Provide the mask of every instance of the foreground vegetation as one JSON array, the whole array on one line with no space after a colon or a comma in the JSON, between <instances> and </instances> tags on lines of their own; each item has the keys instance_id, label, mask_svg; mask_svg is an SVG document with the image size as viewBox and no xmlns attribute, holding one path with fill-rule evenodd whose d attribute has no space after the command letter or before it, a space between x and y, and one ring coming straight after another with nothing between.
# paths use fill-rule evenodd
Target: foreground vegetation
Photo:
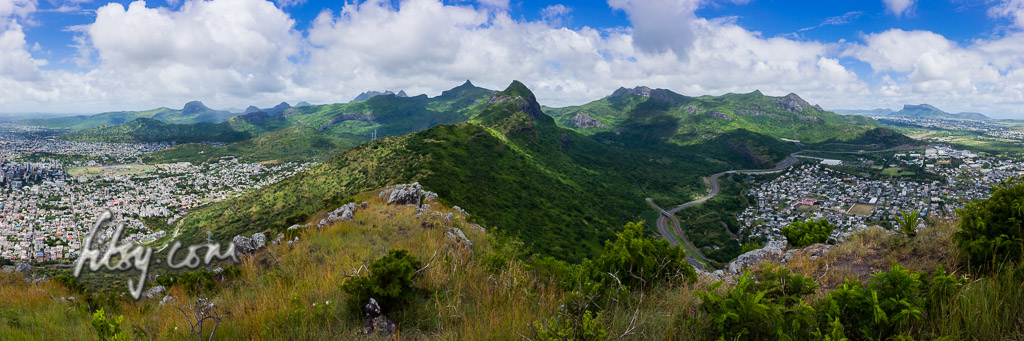
<instances>
[{"instance_id":1,"label":"foreground vegetation","mask_svg":"<svg viewBox=\"0 0 1024 341\"><path fill-rule=\"evenodd\" d=\"M457 214L451 223L464 231L474 246L453 242L444 236L444 219L431 214L417 216L415 207L385 205L372 191L351 199L370 202L370 207L358 211L353 222L339 222L319 232L311 228L298 233L299 243L273 245L218 274L203 270L160 279L178 303L210 298L220 323L206 323L201 333L221 339L296 339L355 338L362 335L363 315L359 308L369 296L384 300L385 313L398 324L397 338L486 339L548 339L829 340L926 339L969 340L1012 340L1024 338L1024 271L1018 251L1023 211L1012 210L1003 215L977 215L1009 208L1024 199L1022 182L1003 184L991 200L975 203L960 213L964 220L931 219L912 236L876 228L861 231L818 257L809 252L795 254L785 263L762 263L729 280L715 281L707 275L696 275L681 249L645 236L642 224L628 224L593 257L576 265L530 254L519 241L473 227ZM136 302L120 297L98 298L70 280L58 278L30 284L18 275L0 273L0 334L9 339L89 339L98 334L129 339L186 339L196 335L174 303L160 304L161 296ZM982 250L974 246L987 233L1005 233L1006 247ZM973 266L972 259L991 256L984 266ZM443 214L451 211L443 206L435 208Z\"/></svg>"}]
</instances>

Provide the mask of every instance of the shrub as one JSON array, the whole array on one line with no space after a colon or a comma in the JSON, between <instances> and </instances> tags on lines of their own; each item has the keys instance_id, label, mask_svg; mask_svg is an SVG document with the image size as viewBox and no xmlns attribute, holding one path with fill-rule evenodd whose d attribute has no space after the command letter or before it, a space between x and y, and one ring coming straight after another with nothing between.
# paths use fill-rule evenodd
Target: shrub
<instances>
[{"instance_id":1,"label":"shrub","mask_svg":"<svg viewBox=\"0 0 1024 341\"><path fill-rule=\"evenodd\" d=\"M629 289L648 289L665 280L679 276L686 280L691 282L696 280L696 273L694 269L686 260L686 253L680 246L673 246L667 241L663 239L646 238L643 234L643 223L627 223L622 232L618 233L616 240L606 242L604 249L600 256L593 260L584 263L584 270L590 274L591 279L603 284L614 285L621 285Z\"/></svg>"},{"instance_id":2,"label":"shrub","mask_svg":"<svg viewBox=\"0 0 1024 341\"><path fill-rule=\"evenodd\" d=\"M902 234L908 237L912 237L916 236L916 231L920 218L921 210L913 210L911 211L907 211L901 212L900 216L896 216L896 221L900 228L899 231Z\"/></svg>"},{"instance_id":3,"label":"shrub","mask_svg":"<svg viewBox=\"0 0 1024 341\"><path fill-rule=\"evenodd\" d=\"M91 323L97 333L98 339L102 341L127 341L128 337L126 333L120 329L124 318L123 315L113 319L107 319L103 309L99 309L93 314Z\"/></svg>"},{"instance_id":4,"label":"shrub","mask_svg":"<svg viewBox=\"0 0 1024 341\"><path fill-rule=\"evenodd\" d=\"M603 323L602 313L598 312L595 316L589 309L579 318L563 317L554 319L546 324L538 322L532 324L536 334L536 339L545 341L552 340L568 340L593 341L608 340L608 333Z\"/></svg>"},{"instance_id":5,"label":"shrub","mask_svg":"<svg viewBox=\"0 0 1024 341\"><path fill-rule=\"evenodd\" d=\"M803 302L803 297L812 293L818 285L812 279L801 274L796 274L781 268L769 267L758 273L747 272L738 278L736 285L722 294L715 293L724 282L716 282L706 291L697 291L702 300L700 310L707 315L716 336L729 340L818 339L822 337L815 320L815 310Z\"/></svg>"},{"instance_id":6,"label":"shrub","mask_svg":"<svg viewBox=\"0 0 1024 341\"><path fill-rule=\"evenodd\" d=\"M828 239L835 227L832 223L824 219L815 221L811 220L803 222L794 222L782 228L782 233L787 239L790 245L794 247L803 247L819 243L825 243Z\"/></svg>"},{"instance_id":7,"label":"shrub","mask_svg":"<svg viewBox=\"0 0 1024 341\"><path fill-rule=\"evenodd\" d=\"M953 235L968 264L993 269L997 264L1007 260L1020 260L1024 251L1024 182L1022 178L1015 178L996 185L989 199L969 203L957 213L961 217L960 230Z\"/></svg>"},{"instance_id":8,"label":"shrub","mask_svg":"<svg viewBox=\"0 0 1024 341\"><path fill-rule=\"evenodd\" d=\"M421 262L404 249L390 249L387 255L373 262L369 267L370 272L368 276L351 278L342 285L342 290L349 295L347 302L350 311L357 316L361 316L363 307L371 298L375 299L383 310L389 313L400 309L414 298L417 290L414 285L417 272L421 267Z\"/></svg>"}]
</instances>

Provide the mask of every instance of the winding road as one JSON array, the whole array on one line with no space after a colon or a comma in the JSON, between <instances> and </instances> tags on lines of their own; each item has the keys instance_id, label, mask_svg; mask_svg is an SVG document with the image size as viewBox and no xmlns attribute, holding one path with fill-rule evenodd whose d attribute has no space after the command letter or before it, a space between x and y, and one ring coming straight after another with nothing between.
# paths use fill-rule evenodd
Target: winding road
<instances>
[{"instance_id":1,"label":"winding road","mask_svg":"<svg viewBox=\"0 0 1024 341\"><path fill-rule=\"evenodd\" d=\"M718 179L725 174L765 174L781 172L796 164L800 158L819 160L824 160L824 158L801 155L799 154L807 152L820 152L844 154L854 154L873 153L920 149L921 146L904 145L886 149L870 151L850 151L844 152L826 151L804 150L791 154L773 168L763 169L732 170L716 173L707 178L710 193L696 200L679 205L669 210L664 210L650 198L646 198L647 203L660 213L657 223L657 228L660 234L673 245L682 245L687 252L687 261L696 268L705 271L710 260L700 252L700 250L691 243L682 231L681 226L675 215L678 211L706 202L719 194L720 190ZM669 220L673 221L671 228L667 225Z\"/></svg>"}]
</instances>

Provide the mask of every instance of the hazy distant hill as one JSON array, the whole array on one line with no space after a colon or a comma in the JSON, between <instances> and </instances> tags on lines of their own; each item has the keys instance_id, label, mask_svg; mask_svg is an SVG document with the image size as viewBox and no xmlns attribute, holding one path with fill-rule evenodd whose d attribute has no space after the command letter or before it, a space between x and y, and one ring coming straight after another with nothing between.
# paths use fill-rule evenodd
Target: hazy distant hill
<instances>
[{"instance_id":1,"label":"hazy distant hill","mask_svg":"<svg viewBox=\"0 0 1024 341\"><path fill-rule=\"evenodd\" d=\"M397 94L377 95L362 101L336 104L297 106L274 115L263 111L252 112L232 118L228 123L235 129L253 134L254 138L224 146L211 146L199 144L185 144L151 155L146 159L152 162L187 161L201 162L227 155L231 155L254 161L320 158L342 152L372 139L374 135L381 137L408 134L444 124L456 124L468 121L494 91L474 86L470 81L432 98L423 95L412 97L401 97Z\"/></svg>"},{"instance_id":2,"label":"hazy distant hill","mask_svg":"<svg viewBox=\"0 0 1024 341\"><path fill-rule=\"evenodd\" d=\"M70 132L61 136L61 138L73 140L122 143L129 142L171 142L182 143L205 142L234 142L244 140L252 137L249 133L232 129L227 123L215 123L203 122L187 124L168 123L150 118L138 118L128 122L117 125L102 126Z\"/></svg>"},{"instance_id":3,"label":"hazy distant hill","mask_svg":"<svg viewBox=\"0 0 1024 341\"><path fill-rule=\"evenodd\" d=\"M228 111L214 110L207 107L201 102L193 101L185 104L182 110L162 108L143 111L124 111L110 112L93 115L83 115L43 119L36 119L21 121L21 124L43 126L58 129L84 129L96 127L103 125L115 125L128 122L138 118L151 118L163 122L185 124L202 122L217 123L223 122L234 115Z\"/></svg>"},{"instance_id":4,"label":"hazy distant hill","mask_svg":"<svg viewBox=\"0 0 1024 341\"><path fill-rule=\"evenodd\" d=\"M979 113L969 112L964 112L956 114L948 113L928 104L922 104L920 105L905 105L903 109L888 116L897 117L922 118L951 119L987 120L991 118Z\"/></svg>"},{"instance_id":5,"label":"hazy distant hill","mask_svg":"<svg viewBox=\"0 0 1024 341\"><path fill-rule=\"evenodd\" d=\"M286 110L293 107L286 102L282 102L274 107L268 108L259 108L255 106L250 106L242 113L245 114L261 111L265 112L272 115L282 114Z\"/></svg>"},{"instance_id":6,"label":"hazy distant hill","mask_svg":"<svg viewBox=\"0 0 1024 341\"><path fill-rule=\"evenodd\" d=\"M639 143L647 143L655 140L683 145L695 144L711 140L720 135L740 129L781 139L798 140L805 143L814 143L855 139L865 132L880 125L872 119L858 116L845 116L826 111L816 105L811 105L795 94L779 97L766 96L758 91L746 94L729 94L720 96L687 97L664 89L638 87L631 89L621 88L609 96L587 104L563 108L550 108L546 111L562 126L596 137L618 135L632 135Z\"/></svg>"},{"instance_id":7,"label":"hazy distant hill","mask_svg":"<svg viewBox=\"0 0 1024 341\"><path fill-rule=\"evenodd\" d=\"M364 92L354 98L351 102L357 102L364 101L373 97L384 95L394 95L398 97L410 97L403 91L405 90L400 90L397 94L389 90L383 92L375 91L370 91Z\"/></svg>"},{"instance_id":8,"label":"hazy distant hill","mask_svg":"<svg viewBox=\"0 0 1024 341\"><path fill-rule=\"evenodd\" d=\"M890 109L880 108L874 109L836 109L830 110L836 113L844 115L850 115L873 116L886 116L894 112L894 111Z\"/></svg>"}]
</instances>

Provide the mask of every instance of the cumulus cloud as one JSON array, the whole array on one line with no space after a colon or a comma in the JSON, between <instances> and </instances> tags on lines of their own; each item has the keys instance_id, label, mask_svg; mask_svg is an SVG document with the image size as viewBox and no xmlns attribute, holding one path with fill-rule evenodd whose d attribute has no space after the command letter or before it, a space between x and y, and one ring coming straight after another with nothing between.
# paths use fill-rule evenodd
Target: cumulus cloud
<instances>
[{"instance_id":1,"label":"cumulus cloud","mask_svg":"<svg viewBox=\"0 0 1024 341\"><path fill-rule=\"evenodd\" d=\"M693 14L698 7L710 3L697 0L609 0L610 7L627 13L630 27L569 29L550 19L571 13L567 7L547 7L538 21L515 20L503 7L509 2L446 3L439 0L370 1L347 3L338 11L325 10L304 31L298 31L292 18L273 3L263 0L190 0L174 8L153 7L139 0L126 6L112 3L98 9L94 23L73 28L83 71L39 70L44 61L33 59L20 26L8 26L0 37L0 106L6 110L41 111L136 109L178 105L195 98L215 107L268 106L282 101L343 102L368 89L388 89L435 95L468 79L478 85L498 90L514 79L523 80L547 106L576 105L608 95L618 87L642 85L667 88L690 96L759 90L774 96L793 92L826 107L874 107L929 102L951 110L984 100L986 106L968 110L1006 112L1024 103L1024 32L961 45L933 32L893 30L864 35L859 43L831 43L762 36L727 19L705 19ZM870 86L844 65L850 58L866 62L882 81Z\"/></svg>"},{"instance_id":2,"label":"cumulus cloud","mask_svg":"<svg viewBox=\"0 0 1024 341\"><path fill-rule=\"evenodd\" d=\"M915 0L883 0L883 2L888 12L889 12L899 17L910 13L914 4Z\"/></svg>"},{"instance_id":3,"label":"cumulus cloud","mask_svg":"<svg viewBox=\"0 0 1024 341\"><path fill-rule=\"evenodd\" d=\"M543 19L551 25L556 27L561 26L569 19L569 15L572 10L571 8L561 4L556 4L554 5L550 5L542 9L540 13Z\"/></svg>"},{"instance_id":4,"label":"cumulus cloud","mask_svg":"<svg viewBox=\"0 0 1024 341\"><path fill-rule=\"evenodd\" d=\"M989 9L988 13L990 16L998 18L1003 17L1011 19L1017 28L1024 28L1024 0L1002 0L997 2L994 6Z\"/></svg>"},{"instance_id":5,"label":"cumulus cloud","mask_svg":"<svg viewBox=\"0 0 1024 341\"><path fill-rule=\"evenodd\" d=\"M5 19L13 17L18 17L24 19L36 11L38 3L38 0L0 0L0 19Z\"/></svg>"},{"instance_id":6,"label":"cumulus cloud","mask_svg":"<svg viewBox=\"0 0 1024 341\"><path fill-rule=\"evenodd\" d=\"M700 0L608 0L608 3L612 8L626 12L632 24L634 44L642 51L648 53L662 53L671 51L677 56L685 56L692 47L695 39L694 26L696 19L694 12L698 7Z\"/></svg>"}]
</instances>

